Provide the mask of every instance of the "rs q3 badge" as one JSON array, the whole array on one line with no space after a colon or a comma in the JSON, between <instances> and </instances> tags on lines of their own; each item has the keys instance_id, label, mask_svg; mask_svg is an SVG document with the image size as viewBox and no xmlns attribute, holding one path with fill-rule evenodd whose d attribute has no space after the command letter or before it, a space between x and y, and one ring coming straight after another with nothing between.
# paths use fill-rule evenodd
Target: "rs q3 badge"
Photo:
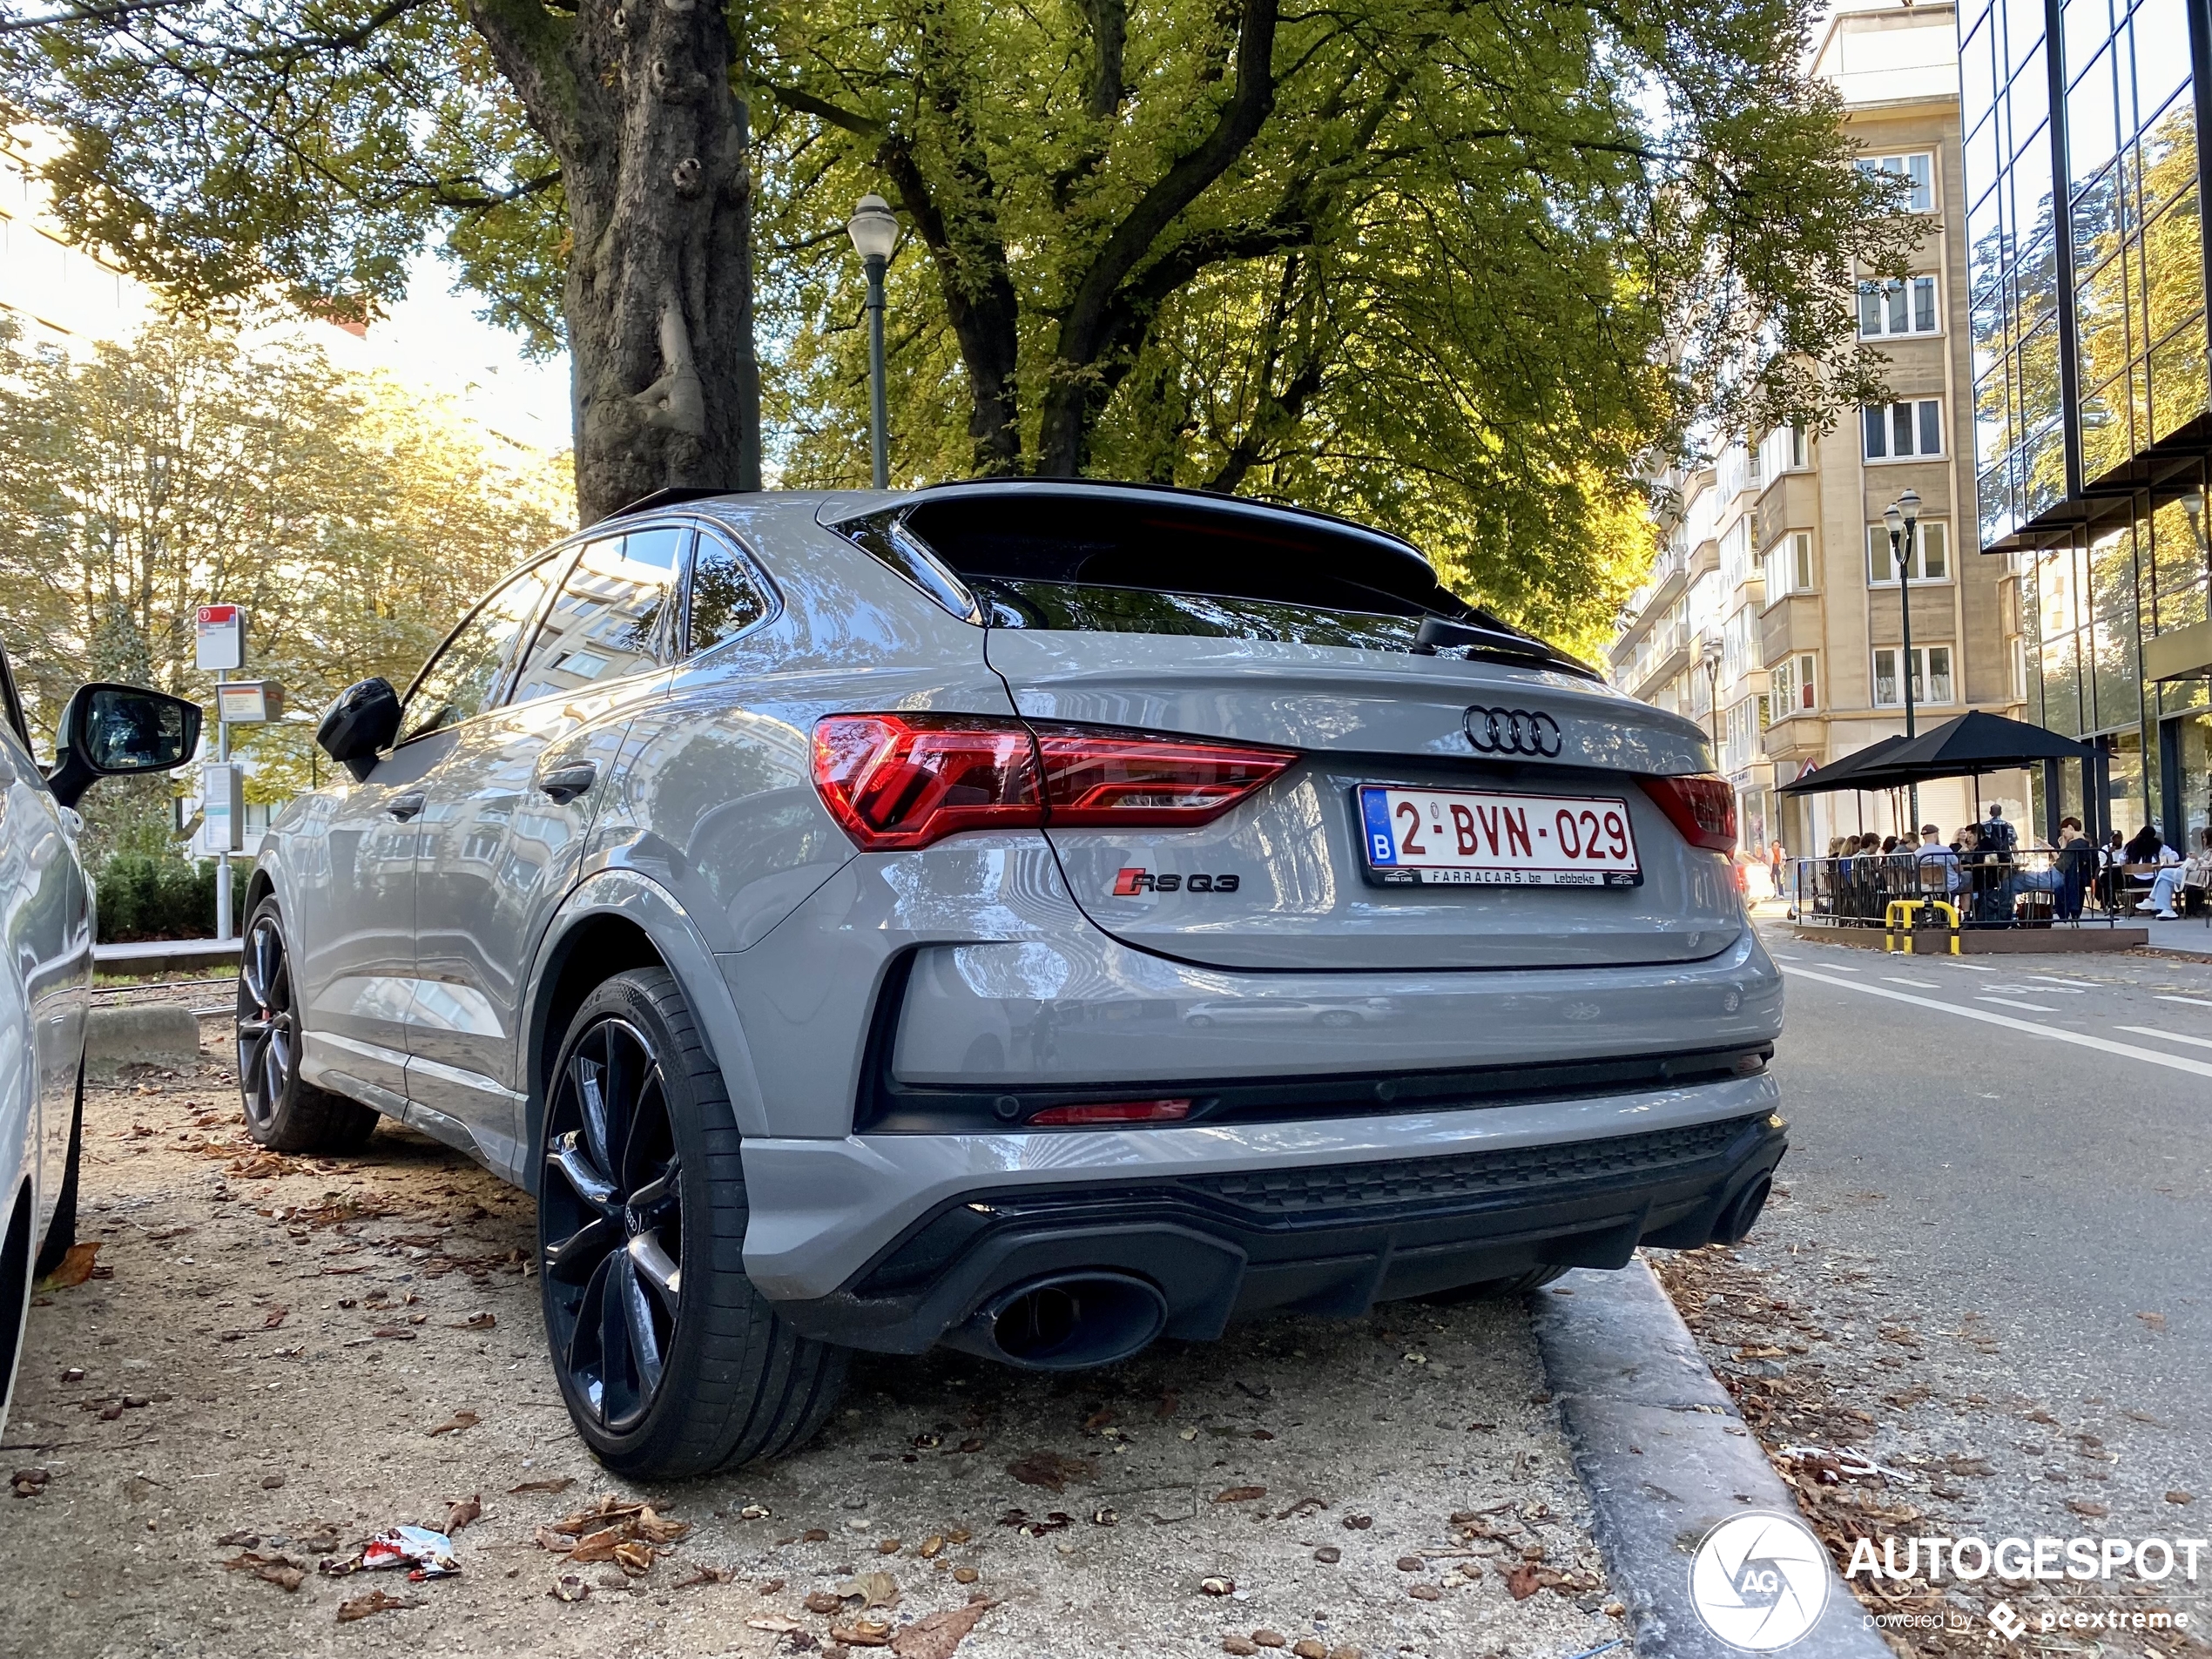
<instances>
[{"instance_id":1,"label":"rs q3 badge","mask_svg":"<svg viewBox=\"0 0 2212 1659\"><path fill-rule=\"evenodd\" d=\"M1236 873L1211 874L1195 873L1186 877L1175 873L1156 873L1139 867L1124 867L1119 870L1112 890L1115 896L1134 896L1147 893L1168 894L1176 892L1232 894L1238 890L1241 878Z\"/></svg>"}]
</instances>

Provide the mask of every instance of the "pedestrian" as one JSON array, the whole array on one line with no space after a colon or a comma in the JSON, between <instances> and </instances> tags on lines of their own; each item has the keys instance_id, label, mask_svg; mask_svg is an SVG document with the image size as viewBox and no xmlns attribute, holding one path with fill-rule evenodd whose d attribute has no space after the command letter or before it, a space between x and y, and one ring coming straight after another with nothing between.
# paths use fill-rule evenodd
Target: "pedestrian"
<instances>
[{"instance_id":1,"label":"pedestrian","mask_svg":"<svg viewBox=\"0 0 2212 1659\"><path fill-rule=\"evenodd\" d=\"M2017 846L2016 835L2013 826L2004 819L2001 804L1993 802L1989 806L1987 819L1978 827L1981 845L2000 857L2009 859Z\"/></svg>"},{"instance_id":2,"label":"pedestrian","mask_svg":"<svg viewBox=\"0 0 2212 1659\"><path fill-rule=\"evenodd\" d=\"M2153 867L2150 888L2143 899L2134 906L2137 912L2155 912L2157 920L2178 920L2171 904L2172 890L2180 884L2183 866L2178 852L2163 842L2155 825L2147 825L2126 847L2128 864Z\"/></svg>"},{"instance_id":3,"label":"pedestrian","mask_svg":"<svg viewBox=\"0 0 2212 1659\"><path fill-rule=\"evenodd\" d=\"M2087 837L2080 819L2069 815L2060 819L2054 865L2060 880L2054 903L2055 919L2079 922L2085 894L2097 876L2097 851Z\"/></svg>"},{"instance_id":4,"label":"pedestrian","mask_svg":"<svg viewBox=\"0 0 2212 1659\"><path fill-rule=\"evenodd\" d=\"M1772 841L1770 851L1770 864L1772 884L1776 893L1778 896L1783 893L1785 858L1785 849L1780 838L1777 837Z\"/></svg>"},{"instance_id":5,"label":"pedestrian","mask_svg":"<svg viewBox=\"0 0 2212 1659\"><path fill-rule=\"evenodd\" d=\"M1924 893L1940 892L1947 898L1959 893L1964 885L1964 877L1957 854L1942 841L1939 826L1932 823L1922 827L1920 833L1921 846L1916 856L1920 887Z\"/></svg>"}]
</instances>

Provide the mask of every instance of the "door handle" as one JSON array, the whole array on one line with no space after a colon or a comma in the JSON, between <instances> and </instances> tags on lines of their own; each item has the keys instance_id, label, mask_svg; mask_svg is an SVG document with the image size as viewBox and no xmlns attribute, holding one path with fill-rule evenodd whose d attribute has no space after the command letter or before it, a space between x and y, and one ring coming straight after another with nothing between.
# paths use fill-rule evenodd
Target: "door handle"
<instances>
[{"instance_id":1,"label":"door handle","mask_svg":"<svg viewBox=\"0 0 2212 1659\"><path fill-rule=\"evenodd\" d=\"M596 763L587 761L562 767L549 772L538 779L536 786L558 804L567 804L590 789L596 779Z\"/></svg>"},{"instance_id":2,"label":"door handle","mask_svg":"<svg viewBox=\"0 0 2212 1659\"><path fill-rule=\"evenodd\" d=\"M426 803L426 794L421 791L413 791L395 797L388 803L387 810L389 816L402 821L409 819L421 812Z\"/></svg>"}]
</instances>

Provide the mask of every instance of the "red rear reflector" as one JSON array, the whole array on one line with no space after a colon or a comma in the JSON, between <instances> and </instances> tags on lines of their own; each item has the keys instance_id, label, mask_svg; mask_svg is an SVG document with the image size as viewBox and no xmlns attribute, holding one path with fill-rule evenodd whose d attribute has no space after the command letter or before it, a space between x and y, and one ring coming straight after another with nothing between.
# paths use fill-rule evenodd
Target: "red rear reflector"
<instances>
[{"instance_id":1,"label":"red rear reflector","mask_svg":"<svg viewBox=\"0 0 2212 1659\"><path fill-rule=\"evenodd\" d=\"M964 830L1041 826L1157 827L1203 825L1262 786L1297 759L1292 752L1068 725L1027 727L1011 721L960 716L869 714L828 717L816 726L813 745L814 779L828 809L864 850L917 848Z\"/></svg>"},{"instance_id":2,"label":"red rear reflector","mask_svg":"<svg viewBox=\"0 0 2212 1659\"><path fill-rule=\"evenodd\" d=\"M1701 848L1723 852L1734 852L1737 841L1736 804L1733 790L1724 779L1710 774L1640 779L1642 786L1689 844Z\"/></svg>"},{"instance_id":3,"label":"red rear reflector","mask_svg":"<svg viewBox=\"0 0 2212 1659\"><path fill-rule=\"evenodd\" d=\"M1074 1104L1046 1109L1029 1116L1025 1123L1031 1126L1078 1126L1096 1124L1179 1121L1188 1116L1194 1102L1186 1098L1146 1101Z\"/></svg>"}]
</instances>

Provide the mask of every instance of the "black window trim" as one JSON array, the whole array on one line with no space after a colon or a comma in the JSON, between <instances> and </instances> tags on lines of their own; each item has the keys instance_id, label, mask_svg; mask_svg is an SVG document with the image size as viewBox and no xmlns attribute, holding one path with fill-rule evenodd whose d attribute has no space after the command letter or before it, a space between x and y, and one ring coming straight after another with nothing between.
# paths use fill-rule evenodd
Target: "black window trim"
<instances>
[{"instance_id":1,"label":"black window trim","mask_svg":"<svg viewBox=\"0 0 2212 1659\"><path fill-rule=\"evenodd\" d=\"M25 753L35 758L36 752L30 736L27 719L14 677L11 664L3 647L0 647L0 716L20 741Z\"/></svg>"}]
</instances>

